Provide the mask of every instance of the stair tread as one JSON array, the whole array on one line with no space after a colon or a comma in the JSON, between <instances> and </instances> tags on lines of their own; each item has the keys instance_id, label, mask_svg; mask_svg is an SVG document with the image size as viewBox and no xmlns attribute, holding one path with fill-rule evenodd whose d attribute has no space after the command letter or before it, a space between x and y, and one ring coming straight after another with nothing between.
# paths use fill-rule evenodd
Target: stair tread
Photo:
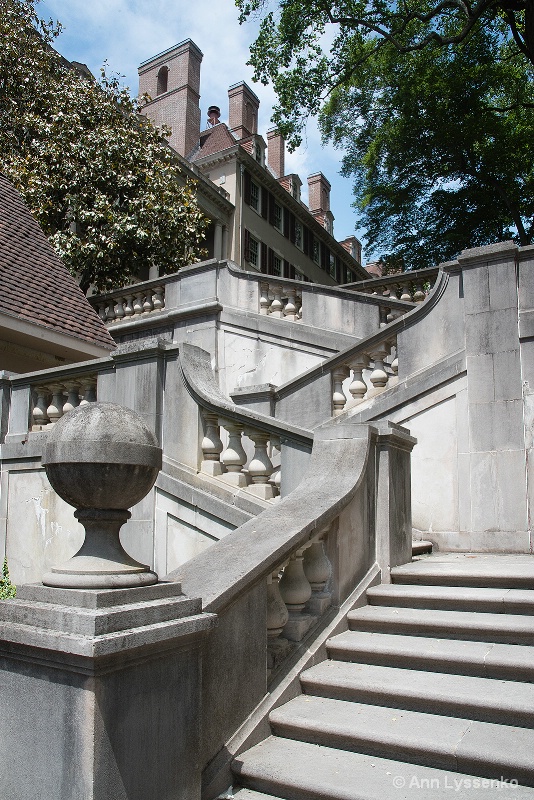
<instances>
[{"instance_id":1,"label":"stair tread","mask_svg":"<svg viewBox=\"0 0 534 800\"><path fill-rule=\"evenodd\" d=\"M485 588L445 586L429 586L413 584L401 584L396 583L374 586L367 590L367 600L372 605L391 605L398 604L404 606L422 608L439 608L443 610L452 610L456 607L463 607L471 611L474 607L492 613L534 614L534 590L523 589Z\"/></svg>"},{"instance_id":2,"label":"stair tread","mask_svg":"<svg viewBox=\"0 0 534 800\"><path fill-rule=\"evenodd\" d=\"M333 746L389 757L393 755L401 760L424 759L422 763L453 770L470 771L481 766L481 753L495 776L506 773L511 778L521 771L522 780L527 775L534 779L532 756L534 748L534 730L461 718L446 717L422 712L397 709L307 695L301 695L270 713L271 726L274 734L318 744Z\"/></svg>"},{"instance_id":3,"label":"stair tread","mask_svg":"<svg viewBox=\"0 0 534 800\"><path fill-rule=\"evenodd\" d=\"M534 616L493 614L487 612L412 608L408 607L380 606L363 606L347 614L350 629L368 629L394 626L400 633L405 632L424 636L426 632L437 630L447 631L449 636L462 636L487 635L490 642L492 636L509 641L525 639L534 642Z\"/></svg>"},{"instance_id":4,"label":"stair tread","mask_svg":"<svg viewBox=\"0 0 534 800\"><path fill-rule=\"evenodd\" d=\"M258 792L247 788L241 788L231 795L232 799L233 800L284 800L278 795L266 794L262 792ZM223 794L223 798L225 797Z\"/></svg>"},{"instance_id":5,"label":"stair tread","mask_svg":"<svg viewBox=\"0 0 534 800\"><path fill-rule=\"evenodd\" d=\"M242 782L257 790L275 792L281 797L293 800L391 800L403 800L416 796L417 790L425 787L425 782L432 786L432 800L450 800L451 792L455 786L468 790L473 787L472 781L482 781L483 779L455 772L401 762L393 760L272 736L235 758L233 768ZM534 798L533 789L521 786L513 786L514 797ZM484 797L502 797L502 787L485 788ZM422 797L430 795L422 793Z\"/></svg>"},{"instance_id":6,"label":"stair tread","mask_svg":"<svg viewBox=\"0 0 534 800\"><path fill-rule=\"evenodd\" d=\"M365 703L401 707L408 707L412 710L423 710L429 713L447 713L453 715L492 721L498 720L508 724L534 725L534 685L530 683L471 676L329 660L316 665L301 673L301 683L307 693L341 699L350 699Z\"/></svg>"},{"instance_id":7,"label":"stair tread","mask_svg":"<svg viewBox=\"0 0 534 800\"><path fill-rule=\"evenodd\" d=\"M496 678L503 678L517 674L526 676L518 679L527 681L534 676L534 649L528 646L499 643L415 636L359 631L346 631L327 640L327 648L332 657L343 658L342 651L355 658L373 655L402 660L406 666L412 665L417 668L414 662L423 661L427 670L433 661L434 671L449 672L451 667L461 670L471 666L479 668L481 677Z\"/></svg>"},{"instance_id":8,"label":"stair tread","mask_svg":"<svg viewBox=\"0 0 534 800\"><path fill-rule=\"evenodd\" d=\"M463 585L510 588L534 588L534 556L526 554L510 554L500 555L479 553L475 554L469 553L447 554L441 553L430 555L422 560L391 569L391 578L394 583L414 583L448 585L448 586Z\"/></svg>"}]
</instances>

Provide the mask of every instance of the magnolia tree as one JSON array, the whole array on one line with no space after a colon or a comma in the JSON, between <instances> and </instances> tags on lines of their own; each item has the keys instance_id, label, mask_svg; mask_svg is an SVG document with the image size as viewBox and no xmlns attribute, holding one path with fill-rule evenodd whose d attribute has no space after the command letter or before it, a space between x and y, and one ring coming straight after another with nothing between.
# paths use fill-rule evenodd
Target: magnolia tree
<instances>
[{"instance_id":1,"label":"magnolia tree","mask_svg":"<svg viewBox=\"0 0 534 800\"><path fill-rule=\"evenodd\" d=\"M194 182L184 180L175 154L147 118L138 114L137 106L116 78L107 78L104 69L99 82L68 64L51 46L61 27L39 19L32 0L0 0L0 169L12 180L71 273L77 277L84 292L92 285L99 291L111 289L142 273L150 265L157 265L160 274L170 273L205 255L202 246L207 221L198 207Z\"/></svg>"}]
</instances>

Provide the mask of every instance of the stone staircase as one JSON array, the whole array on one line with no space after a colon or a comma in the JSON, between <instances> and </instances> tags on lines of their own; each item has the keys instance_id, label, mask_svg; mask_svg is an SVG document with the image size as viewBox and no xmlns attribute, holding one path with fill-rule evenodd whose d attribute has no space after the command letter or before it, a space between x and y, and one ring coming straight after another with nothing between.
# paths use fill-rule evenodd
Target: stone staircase
<instances>
[{"instance_id":1,"label":"stone staircase","mask_svg":"<svg viewBox=\"0 0 534 800\"><path fill-rule=\"evenodd\" d=\"M367 591L368 605L348 613L348 630L327 641L328 659L302 672L300 680L303 693L270 713L271 736L234 759L235 800L360 800L398 800L402 798L499 797L534 798L534 640L534 556L451 555L436 554L392 570L393 583L373 587Z\"/></svg>"}]
</instances>

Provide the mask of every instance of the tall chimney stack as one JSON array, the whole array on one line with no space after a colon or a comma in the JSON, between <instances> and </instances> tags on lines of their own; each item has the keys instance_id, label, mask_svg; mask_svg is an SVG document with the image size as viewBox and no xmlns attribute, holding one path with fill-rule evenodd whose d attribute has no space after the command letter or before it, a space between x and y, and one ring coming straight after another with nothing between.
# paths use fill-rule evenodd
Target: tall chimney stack
<instances>
[{"instance_id":1,"label":"tall chimney stack","mask_svg":"<svg viewBox=\"0 0 534 800\"><path fill-rule=\"evenodd\" d=\"M199 104L200 68L203 54L192 40L188 39L144 62L139 67L139 95L149 94L151 100L140 110L157 126L165 125L172 128L168 143L185 158L196 147L199 138L201 115Z\"/></svg>"},{"instance_id":2,"label":"tall chimney stack","mask_svg":"<svg viewBox=\"0 0 534 800\"><path fill-rule=\"evenodd\" d=\"M259 99L245 82L240 82L230 87L228 91L229 103L229 121L228 126L238 140L244 139L253 134L257 133L259 103Z\"/></svg>"},{"instance_id":3,"label":"tall chimney stack","mask_svg":"<svg viewBox=\"0 0 534 800\"><path fill-rule=\"evenodd\" d=\"M329 233L333 233L333 222L334 218L330 210L330 198L331 184L321 172L308 176L308 203L310 212L314 217Z\"/></svg>"},{"instance_id":4,"label":"tall chimney stack","mask_svg":"<svg viewBox=\"0 0 534 800\"><path fill-rule=\"evenodd\" d=\"M277 179L285 176L285 141L281 134L276 129L272 129L267 132L267 148L268 164Z\"/></svg>"}]
</instances>

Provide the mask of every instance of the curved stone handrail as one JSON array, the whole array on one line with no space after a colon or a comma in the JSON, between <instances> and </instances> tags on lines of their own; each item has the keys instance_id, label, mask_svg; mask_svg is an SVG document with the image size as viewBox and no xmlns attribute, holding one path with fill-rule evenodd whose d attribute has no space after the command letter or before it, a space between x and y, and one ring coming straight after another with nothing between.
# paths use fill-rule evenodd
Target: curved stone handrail
<instances>
[{"instance_id":1,"label":"curved stone handrail","mask_svg":"<svg viewBox=\"0 0 534 800\"><path fill-rule=\"evenodd\" d=\"M188 343L183 343L180 347L179 356L180 366L185 387L197 404L206 410L242 424L310 446L313 441L313 432L275 419L272 417L237 406L221 392L212 369L210 354L199 347Z\"/></svg>"},{"instance_id":2,"label":"curved stone handrail","mask_svg":"<svg viewBox=\"0 0 534 800\"><path fill-rule=\"evenodd\" d=\"M277 401L288 395L317 378L330 373L337 367L343 366L359 355L387 340L394 338L399 332L411 327L424 317L432 310L442 297L448 284L449 276L440 266L437 280L426 300L401 317L387 324L375 333L352 346L327 359L317 366L310 369L278 387L274 393L274 397Z\"/></svg>"},{"instance_id":3,"label":"curved stone handrail","mask_svg":"<svg viewBox=\"0 0 534 800\"><path fill-rule=\"evenodd\" d=\"M353 425L351 438L328 438L330 429L326 426L314 443L308 469L298 487L280 502L257 517L247 522L208 549L169 574L166 579L180 581L184 592L189 596L202 597L204 610L219 613L223 610L246 589L267 576L299 547L307 542L320 530L331 523L355 495L365 477L371 449L378 435L375 426Z\"/></svg>"}]
</instances>

